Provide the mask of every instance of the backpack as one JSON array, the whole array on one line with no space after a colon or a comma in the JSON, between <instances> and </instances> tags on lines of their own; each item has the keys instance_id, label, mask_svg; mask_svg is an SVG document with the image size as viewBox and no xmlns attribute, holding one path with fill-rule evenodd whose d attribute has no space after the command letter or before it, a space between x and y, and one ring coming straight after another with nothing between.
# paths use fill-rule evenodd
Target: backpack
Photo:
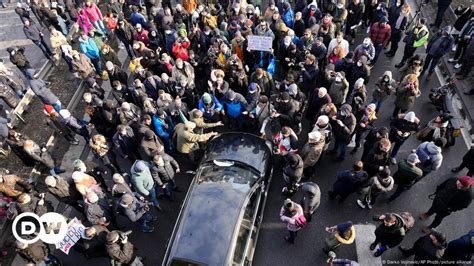
<instances>
[{"instance_id":1,"label":"backpack","mask_svg":"<svg viewBox=\"0 0 474 266\"><path fill-rule=\"evenodd\" d=\"M427 148L427 146L423 147L423 148L421 147L417 148L416 153L420 161L420 163L422 166L426 166L430 164L432 158L429 156L431 155L429 152Z\"/></svg>"}]
</instances>

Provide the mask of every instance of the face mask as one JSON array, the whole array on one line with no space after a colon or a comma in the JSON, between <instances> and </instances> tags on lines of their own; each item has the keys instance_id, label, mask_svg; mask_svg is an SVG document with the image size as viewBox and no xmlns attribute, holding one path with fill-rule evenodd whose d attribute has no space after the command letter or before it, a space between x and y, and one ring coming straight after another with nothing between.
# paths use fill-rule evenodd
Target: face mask
<instances>
[{"instance_id":1,"label":"face mask","mask_svg":"<svg viewBox=\"0 0 474 266\"><path fill-rule=\"evenodd\" d=\"M291 43L291 41L286 41L285 39L284 44L285 46L289 46Z\"/></svg>"},{"instance_id":2,"label":"face mask","mask_svg":"<svg viewBox=\"0 0 474 266\"><path fill-rule=\"evenodd\" d=\"M343 80L339 77L336 77L335 80L336 82L340 82Z\"/></svg>"},{"instance_id":3,"label":"face mask","mask_svg":"<svg viewBox=\"0 0 474 266\"><path fill-rule=\"evenodd\" d=\"M345 111L341 110L340 113L340 115L345 117L346 115L347 117L347 113Z\"/></svg>"},{"instance_id":4,"label":"face mask","mask_svg":"<svg viewBox=\"0 0 474 266\"><path fill-rule=\"evenodd\" d=\"M357 66L360 67L362 66L362 62L357 62Z\"/></svg>"},{"instance_id":5,"label":"face mask","mask_svg":"<svg viewBox=\"0 0 474 266\"><path fill-rule=\"evenodd\" d=\"M151 36L155 37L156 36L156 32L151 32Z\"/></svg>"},{"instance_id":6,"label":"face mask","mask_svg":"<svg viewBox=\"0 0 474 266\"><path fill-rule=\"evenodd\" d=\"M385 82L388 82L390 80L388 79L390 78L386 77L384 79Z\"/></svg>"}]
</instances>

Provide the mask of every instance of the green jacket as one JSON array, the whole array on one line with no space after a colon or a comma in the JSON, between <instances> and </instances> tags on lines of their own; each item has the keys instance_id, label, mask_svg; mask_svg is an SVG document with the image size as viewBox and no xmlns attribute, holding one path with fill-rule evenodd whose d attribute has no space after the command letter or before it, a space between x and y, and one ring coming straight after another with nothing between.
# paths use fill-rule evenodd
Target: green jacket
<instances>
[{"instance_id":1,"label":"green jacket","mask_svg":"<svg viewBox=\"0 0 474 266\"><path fill-rule=\"evenodd\" d=\"M414 36L413 48L417 48L427 43L429 36L429 32L428 28L424 25L420 28L416 28L416 27L411 31Z\"/></svg>"},{"instance_id":2,"label":"green jacket","mask_svg":"<svg viewBox=\"0 0 474 266\"><path fill-rule=\"evenodd\" d=\"M418 178L422 176L423 172L420 168L407 162L408 161L404 160L398 163L398 169L396 173L394 175L394 180L397 185L399 185L410 186L414 184L416 178Z\"/></svg>"}]
</instances>

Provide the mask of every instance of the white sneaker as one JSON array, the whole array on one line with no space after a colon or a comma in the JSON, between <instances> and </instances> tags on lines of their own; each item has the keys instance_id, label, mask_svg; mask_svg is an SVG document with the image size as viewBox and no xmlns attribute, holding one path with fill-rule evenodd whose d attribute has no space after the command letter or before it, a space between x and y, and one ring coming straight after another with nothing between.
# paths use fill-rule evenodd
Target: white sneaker
<instances>
[{"instance_id":1,"label":"white sneaker","mask_svg":"<svg viewBox=\"0 0 474 266\"><path fill-rule=\"evenodd\" d=\"M449 63L454 63L458 61L453 58L451 58L449 59L448 60Z\"/></svg>"},{"instance_id":2,"label":"white sneaker","mask_svg":"<svg viewBox=\"0 0 474 266\"><path fill-rule=\"evenodd\" d=\"M392 157L391 159L391 163L395 165L397 164L397 161L395 157Z\"/></svg>"},{"instance_id":3,"label":"white sneaker","mask_svg":"<svg viewBox=\"0 0 474 266\"><path fill-rule=\"evenodd\" d=\"M458 63L454 66L454 69L458 69L461 68L462 64Z\"/></svg>"},{"instance_id":4,"label":"white sneaker","mask_svg":"<svg viewBox=\"0 0 474 266\"><path fill-rule=\"evenodd\" d=\"M452 50L454 53L456 51L457 45L453 45Z\"/></svg>"},{"instance_id":5,"label":"white sneaker","mask_svg":"<svg viewBox=\"0 0 474 266\"><path fill-rule=\"evenodd\" d=\"M373 206L369 203L368 202L367 207L368 209L372 209Z\"/></svg>"},{"instance_id":6,"label":"white sneaker","mask_svg":"<svg viewBox=\"0 0 474 266\"><path fill-rule=\"evenodd\" d=\"M360 200L358 198L357 202L358 206L362 208L363 209L365 209L366 205Z\"/></svg>"},{"instance_id":7,"label":"white sneaker","mask_svg":"<svg viewBox=\"0 0 474 266\"><path fill-rule=\"evenodd\" d=\"M120 43L118 47L118 48L122 50L126 48L125 47L123 43Z\"/></svg>"}]
</instances>

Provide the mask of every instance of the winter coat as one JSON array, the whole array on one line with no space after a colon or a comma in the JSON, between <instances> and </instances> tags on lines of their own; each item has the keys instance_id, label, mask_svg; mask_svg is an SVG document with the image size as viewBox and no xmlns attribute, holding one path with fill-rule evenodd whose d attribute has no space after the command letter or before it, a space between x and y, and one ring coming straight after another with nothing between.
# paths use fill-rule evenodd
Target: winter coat
<instances>
[{"instance_id":1,"label":"winter coat","mask_svg":"<svg viewBox=\"0 0 474 266\"><path fill-rule=\"evenodd\" d=\"M134 246L128 241L124 244L119 241L116 242L111 244L106 244L107 253L112 259L115 263L118 263L124 265L128 265L134 258Z\"/></svg>"},{"instance_id":2,"label":"winter coat","mask_svg":"<svg viewBox=\"0 0 474 266\"><path fill-rule=\"evenodd\" d=\"M23 31L27 39L29 39L35 43L40 42L43 37L40 35L42 34L41 29L40 29L38 24L33 24L28 27L24 26L23 29Z\"/></svg>"},{"instance_id":3,"label":"winter coat","mask_svg":"<svg viewBox=\"0 0 474 266\"><path fill-rule=\"evenodd\" d=\"M396 246L401 243L405 235L406 231L404 226L404 222L402 217L395 215L396 220L395 224L389 227L386 227L383 222L376 228L375 233L376 238L380 241L380 245L385 246L389 246L387 247L392 248Z\"/></svg>"},{"instance_id":4,"label":"winter coat","mask_svg":"<svg viewBox=\"0 0 474 266\"><path fill-rule=\"evenodd\" d=\"M172 71L172 77L174 81L178 82L182 78L186 79L186 83L188 88L194 88L195 80L195 74L194 69L191 64L187 62L183 62L183 69L179 69L175 66L173 66Z\"/></svg>"},{"instance_id":5,"label":"winter coat","mask_svg":"<svg viewBox=\"0 0 474 266\"><path fill-rule=\"evenodd\" d=\"M27 184L26 182L22 180L23 179L16 175L4 175L2 176L3 180L4 181L0 183L0 193L7 197L16 197L23 193L23 192L16 189L15 187L18 185L22 186L22 187Z\"/></svg>"},{"instance_id":6,"label":"winter coat","mask_svg":"<svg viewBox=\"0 0 474 266\"><path fill-rule=\"evenodd\" d=\"M415 122L411 122L406 120L402 117L400 118L399 116L399 118L392 120L391 125L390 123L391 129L389 134L389 138L391 142L399 142L408 139L411 135L412 133L417 131L419 127L419 124ZM397 131L401 131L402 135L398 135Z\"/></svg>"},{"instance_id":7,"label":"winter coat","mask_svg":"<svg viewBox=\"0 0 474 266\"><path fill-rule=\"evenodd\" d=\"M417 87L414 89L410 89L406 87L406 85L405 81L402 81L398 87L397 86L396 93L395 106L401 109L405 110L412 109L414 105L417 95L419 95L419 88Z\"/></svg>"},{"instance_id":8,"label":"winter coat","mask_svg":"<svg viewBox=\"0 0 474 266\"><path fill-rule=\"evenodd\" d=\"M363 184L367 181L368 177L367 173L365 171L361 171L345 170L338 174L336 182L333 185L333 191L339 194L350 194L357 191Z\"/></svg>"},{"instance_id":9,"label":"winter coat","mask_svg":"<svg viewBox=\"0 0 474 266\"><path fill-rule=\"evenodd\" d=\"M137 124L140 119L141 114L141 110L139 107L132 103L130 103L130 111L124 112L126 111L122 111L119 113L119 117L121 124L126 125L133 127Z\"/></svg>"},{"instance_id":10,"label":"winter coat","mask_svg":"<svg viewBox=\"0 0 474 266\"><path fill-rule=\"evenodd\" d=\"M149 167L146 167L144 171L140 173L136 172L135 167L136 163L137 165L138 160L132 165L131 170L131 181L136 191L141 194L145 196L147 196L150 194L149 190L151 190L154 186L154 181L150 171ZM148 166L149 164L147 162L143 161L142 162L144 163Z\"/></svg>"},{"instance_id":11,"label":"winter coat","mask_svg":"<svg viewBox=\"0 0 474 266\"><path fill-rule=\"evenodd\" d=\"M88 174L84 174L84 178L82 180L78 181L74 181L76 190L83 196L85 197L88 192L93 191L98 186L97 182L93 177Z\"/></svg>"},{"instance_id":12,"label":"winter coat","mask_svg":"<svg viewBox=\"0 0 474 266\"><path fill-rule=\"evenodd\" d=\"M426 48L427 54L434 56L432 57L441 57L447 54L451 49L454 43L454 39L451 35L444 37L441 32L438 32L428 43L427 50Z\"/></svg>"},{"instance_id":13,"label":"winter coat","mask_svg":"<svg viewBox=\"0 0 474 266\"><path fill-rule=\"evenodd\" d=\"M198 143L200 142L204 142L210 139L213 136L209 133L203 134L195 134L194 132L190 132L185 129L184 124L180 123L175 128L175 132L177 143L177 150L182 153L187 154L188 154L200 148L199 147Z\"/></svg>"},{"instance_id":14,"label":"winter coat","mask_svg":"<svg viewBox=\"0 0 474 266\"><path fill-rule=\"evenodd\" d=\"M334 135L336 140L340 141L347 144L350 143L351 137L353 132L354 132L356 125L356 119L354 115L352 113L352 109L350 105L346 104L344 104L341 108L341 110L346 110L344 111L348 114L346 116L342 116L339 111L336 118L337 119L330 119L331 127L332 125ZM342 121L342 122L341 126L337 121L338 120Z\"/></svg>"},{"instance_id":15,"label":"winter coat","mask_svg":"<svg viewBox=\"0 0 474 266\"><path fill-rule=\"evenodd\" d=\"M312 214L319 206L320 205L321 193L320 189L318 185L312 182L306 182L304 183L303 183L300 189L303 193L303 197L301 201L301 205L303 206L303 210L305 214Z\"/></svg>"},{"instance_id":16,"label":"winter coat","mask_svg":"<svg viewBox=\"0 0 474 266\"><path fill-rule=\"evenodd\" d=\"M148 211L144 208L146 205L146 203L140 201L135 197L131 196L133 197L133 201L130 205L125 206L119 203L119 207L118 208L120 213L127 217L130 221L135 222L136 222Z\"/></svg>"},{"instance_id":17,"label":"winter coat","mask_svg":"<svg viewBox=\"0 0 474 266\"><path fill-rule=\"evenodd\" d=\"M154 134L153 138L151 140L147 140L147 139L143 137L141 141L140 140L139 150L141 158L146 161L151 161L154 155L161 152L163 149L163 145L160 139Z\"/></svg>"},{"instance_id":18,"label":"winter coat","mask_svg":"<svg viewBox=\"0 0 474 266\"><path fill-rule=\"evenodd\" d=\"M303 169L304 169L303 165L303 161L301 157L298 155L296 155L296 156L298 160L297 164L294 168L290 165L286 165L283 169L283 175L289 178L289 180L291 184L296 184L301 180L303 173Z\"/></svg>"},{"instance_id":19,"label":"winter coat","mask_svg":"<svg viewBox=\"0 0 474 266\"><path fill-rule=\"evenodd\" d=\"M466 7L461 9L459 8L455 10L454 11L454 12L458 17L453 26L456 30L460 31L469 20L472 16L473 13L470 7Z\"/></svg>"},{"instance_id":20,"label":"winter coat","mask_svg":"<svg viewBox=\"0 0 474 266\"><path fill-rule=\"evenodd\" d=\"M78 14L77 17L77 24L81 27L82 31L86 34L88 34L89 31L94 28L92 24L92 23L87 15L83 14L84 15Z\"/></svg>"},{"instance_id":21,"label":"winter coat","mask_svg":"<svg viewBox=\"0 0 474 266\"><path fill-rule=\"evenodd\" d=\"M127 22L125 22L124 27L117 27L117 29L115 31L116 34L119 39L126 44L130 44L133 42L133 38L135 35L135 31L132 25L131 25Z\"/></svg>"},{"instance_id":22,"label":"winter coat","mask_svg":"<svg viewBox=\"0 0 474 266\"><path fill-rule=\"evenodd\" d=\"M320 141L319 141L315 143L306 143L302 149L301 151L301 155L303 159L305 168L314 166L319 160L326 143L325 144L325 139L324 135L322 135Z\"/></svg>"},{"instance_id":23,"label":"winter coat","mask_svg":"<svg viewBox=\"0 0 474 266\"><path fill-rule=\"evenodd\" d=\"M394 89L396 85L395 81L392 78L392 72L390 71L385 71L383 76L379 79L375 85L376 87L373 92L372 96L373 96L374 100L379 101L384 101L391 93ZM385 75L386 76L390 77L388 82L384 81L384 80Z\"/></svg>"},{"instance_id":24,"label":"winter coat","mask_svg":"<svg viewBox=\"0 0 474 266\"><path fill-rule=\"evenodd\" d=\"M33 91L40 99L44 104L52 105L58 102L59 102L59 98L48 88L47 89L46 84L43 80L37 79L31 79L33 80L29 80L30 86L30 87Z\"/></svg>"},{"instance_id":25,"label":"winter coat","mask_svg":"<svg viewBox=\"0 0 474 266\"><path fill-rule=\"evenodd\" d=\"M293 202L293 206L295 209L295 214L291 216L287 216L286 212L284 207L281 208L280 213L280 220L285 223L286 223L287 227L287 230L295 232L300 230L302 228L298 226L297 226L295 221L299 216L304 215L303 209L302 209L301 205L298 204Z\"/></svg>"},{"instance_id":26,"label":"winter coat","mask_svg":"<svg viewBox=\"0 0 474 266\"><path fill-rule=\"evenodd\" d=\"M367 183L366 183L370 189L370 195L375 196L376 196L381 194L390 192L393 188L394 185L394 181L392 177L389 177L389 180L386 182L383 181L382 178L377 175L369 179Z\"/></svg>"},{"instance_id":27,"label":"winter coat","mask_svg":"<svg viewBox=\"0 0 474 266\"><path fill-rule=\"evenodd\" d=\"M387 23L383 28L379 22L375 22L370 28L369 36L372 41L374 45L381 45L386 46L390 39L391 35L391 28L389 24Z\"/></svg>"},{"instance_id":28,"label":"winter coat","mask_svg":"<svg viewBox=\"0 0 474 266\"><path fill-rule=\"evenodd\" d=\"M172 51L175 58L177 59L179 58L183 60L184 61L188 61L189 57L188 56L188 49L190 45L190 42L188 41L185 41L181 42L175 42L172 47Z\"/></svg>"},{"instance_id":29,"label":"winter coat","mask_svg":"<svg viewBox=\"0 0 474 266\"><path fill-rule=\"evenodd\" d=\"M4 100L7 104L7 105L13 109L19 104L20 100L14 91L8 86L2 83L0 83L0 98Z\"/></svg>"},{"instance_id":30,"label":"winter coat","mask_svg":"<svg viewBox=\"0 0 474 266\"><path fill-rule=\"evenodd\" d=\"M165 153L161 155L162 160L162 164L157 164L156 162L152 161L150 170L153 178L158 185L161 186L165 184L174 179L176 169L179 169L179 166L176 160L168 154Z\"/></svg>"},{"instance_id":31,"label":"winter coat","mask_svg":"<svg viewBox=\"0 0 474 266\"><path fill-rule=\"evenodd\" d=\"M319 88L317 88L313 91L311 99L308 102L308 108L306 114L306 118L311 121L309 122L314 122L316 117L316 113L317 115L321 109L322 106L328 103L331 103L332 101L331 97L327 93L324 97L320 98L319 98L318 94Z\"/></svg>"},{"instance_id":32,"label":"winter coat","mask_svg":"<svg viewBox=\"0 0 474 266\"><path fill-rule=\"evenodd\" d=\"M353 61L356 62L357 62L362 55L366 56L368 60L372 60L374 58L375 54L375 48L373 44L368 45L367 47L363 44L359 44L354 51L354 56Z\"/></svg>"},{"instance_id":33,"label":"winter coat","mask_svg":"<svg viewBox=\"0 0 474 266\"><path fill-rule=\"evenodd\" d=\"M103 16L100 10L97 6L96 4L92 3L91 6L84 6L84 9L83 9L86 15L87 15L91 22L95 22L99 20L103 20Z\"/></svg>"},{"instance_id":34,"label":"winter coat","mask_svg":"<svg viewBox=\"0 0 474 266\"><path fill-rule=\"evenodd\" d=\"M95 75L95 70L94 65L93 65L88 57L82 53L79 53L79 59L73 59L72 62L73 71L78 74L80 78L85 79L87 78Z\"/></svg>"},{"instance_id":35,"label":"winter coat","mask_svg":"<svg viewBox=\"0 0 474 266\"><path fill-rule=\"evenodd\" d=\"M56 186L54 187L49 187L48 185L48 190L49 192L60 200L66 202L66 203L79 200L83 198L82 197L76 189L75 186L66 180L60 177L55 176L56 182Z\"/></svg>"},{"instance_id":36,"label":"winter coat","mask_svg":"<svg viewBox=\"0 0 474 266\"><path fill-rule=\"evenodd\" d=\"M474 236L474 228L466 234L456 239L449 242L444 255L444 259L453 261L460 260L467 261L471 260L472 255L474 252L474 245L471 240Z\"/></svg>"},{"instance_id":37,"label":"winter coat","mask_svg":"<svg viewBox=\"0 0 474 266\"><path fill-rule=\"evenodd\" d=\"M33 160L43 165L48 169L53 169L55 165L53 160L49 152L45 151L43 152L39 146L35 145L32 150L23 149L30 157L32 161Z\"/></svg>"},{"instance_id":38,"label":"winter coat","mask_svg":"<svg viewBox=\"0 0 474 266\"><path fill-rule=\"evenodd\" d=\"M422 169L421 169L415 165L412 164L407 162L406 160L403 160L398 163L398 170L394 173L393 177L396 184L400 186L412 186L415 182L418 179L422 177L423 173Z\"/></svg>"},{"instance_id":39,"label":"winter coat","mask_svg":"<svg viewBox=\"0 0 474 266\"><path fill-rule=\"evenodd\" d=\"M46 256L48 256L49 252L47 246L40 240L28 245L28 247L24 249L17 249L18 252L21 258L22 258L28 263L32 263L36 265L39 264L44 261Z\"/></svg>"},{"instance_id":40,"label":"winter coat","mask_svg":"<svg viewBox=\"0 0 474 266\"><path fill-rule=\"evenodd\" d=\"M348 81L344 78L342 78L341 82L336 82L333 78L333 80L330 87L328 92L330 96L333 103L337 106L338 106L344 103L349 89L349 85Z\"/></svg>"},{"instance_id":41,"label":"winter coat","mask_svg":"<svg viewBox=\"0 0 474 266\"><path fill-rule=\"evenodd\" d=\"M433 210L434 213L441 213L445 212L449 214L449 213L462 210L463 209L468 208L472 201L473 196L472 193L472 188L465 190L461 190L457 188L457 178L450 178L437 186L434 199L430 210Z\"/></svg>"},{"instance_id":42,"label":"winter coat","mask_svg":"<svg viewBox=\"0 0 474 266\"><path fill-rule=\"evenodd\" d=\"M10 53L10 61L15 65L21 70L23 71L29 68L31 68L29 60L27 58L24 53L24 47L19 47L13 56Z\"/></svg>"},{"instance_id":43,"label":"winter coat","mask_svg":"<svg viewBox=\"0 0 474 266\"><path fill-rule=\"evenodd\" d=\"M124 157L127 155L132 154L136 154L138 149L137 145L138 145L136 136L135 135L131 127L127 126L126 129L126 135L124 136L120 135L117 131L114 135L113 138L113 142L115 150L115 151L120 157Z\"/></svg>"},{"instance_id":44,"label":"winter coat","mask_svg":"<svg viewBox=\"0 0 474 266\"><path fill-rule=\"evenodd\" d=\"M361 21L364 9L364 6L363 1L356 5L355 5L353 1L352 1L348 4L347 8L348 14L346 22L346 28L349 27L351 27L358 24Z\"/></svg>"},{"instance_id":45,"label":"winter coat","mask_svg":"<svg viewBox=\"0 0 474 266\"><path fill-rule=\"evenodd\" d=\"M82 53L84 53L87 57L91 59L98 58L100 54L99 49L97 46L97 45L92 38L87 38L87 40L83 40L82 38L79 38L80 45L80 49Z\"/></svg>"},{"instance_id":46,"label":"winter coat","mask_svg":"<svg viewBox=\"0 0 474 266\"><path fill-rule=\"evenodd\" d=\"M442 149L434 144L433 142L429 142L427 141L422 143L417 147L416 152L421 162L420 162L419 166L423 171L424 172L428 172L435 171L439 169L443 161ZM424 159L426 158L427 160Z\"/></svg>"},{"instance_id":47,"label":"winter coat","mask_svg":"<svg viewBox=\"0 0 474 266\"><path fill-rule=\"evenodd\" d=\"M149 32L147 30L143 29L142 28L141 32L135 31L133 34L133 39L134 41L138 41L143 43L148 47L150 45L149 40L149 36L148 38Z\"/></svg>"},{"instance_id":48,"label":"winter coat","mask_svg":"<svg viewBox=\"0 0 474 266\"><path fill-rule=\"evenodd\" d=\"M373 176L377 174L378 171L379 173L379 167L382 166L382 167L389 166L390 162L389 163L390 156L389 152L386 152L380 149L379 144L380 143L376 143L372 149L367 155L364 159L364 170L370 175L368 176Z\"/></svg>"},{"instance_id":49,"label":"winter coat","mask_svg":"<svg viewBox=\"0 0 474 266\"><path fill-rule=\"evenodd\" d=\"M466 163L466 167L471 170L473 170L474 168L474 148L472 148L463 156L462 160L465 165Z\"/></svg>"},{"instance_id":50,"label":"winter coat","mask_svg":"<svg viewBox=\"0 0 474 266\"><path fill-rule=\"evenodd\" d=\"M105 223L112 221L114 215L110 205L108 203L107 199L103 198L100 198L97 202L93 203L91 203L86 200L85 201L85 215L88 221L93 225L101 224L105 222L100 219L102 218L106 218Z\"/></svg>"},{"instance_id":51,"label":"winter coat","mask_svg":"<svg viewBox=\"0 0 474 266\"><path fill-rule=\"evenodd\" d=\"M43 205L39 205L39 202L41 200L31 195L30 196L31 198L29 202L22 204L18 202L14 203L17 211L19 215L20 214L27 212L31 212L37 214L38 216L42 216L44 214L48 211L47 207Z\"/></svg>"},{"instance_id":52,"label":"winter coat","mask_svg":"<svg viewBox=\"0 0 474 266\"><path fill-rule=\"evenodd\" d=\"M446 243L438 243L436 246L432 241L430 235L426 235L419 238L413 245L411 249L414 254L414 261L436 261L440 259L444 253L444 249L446 248Z\"/></svg>"}]
</instances>

